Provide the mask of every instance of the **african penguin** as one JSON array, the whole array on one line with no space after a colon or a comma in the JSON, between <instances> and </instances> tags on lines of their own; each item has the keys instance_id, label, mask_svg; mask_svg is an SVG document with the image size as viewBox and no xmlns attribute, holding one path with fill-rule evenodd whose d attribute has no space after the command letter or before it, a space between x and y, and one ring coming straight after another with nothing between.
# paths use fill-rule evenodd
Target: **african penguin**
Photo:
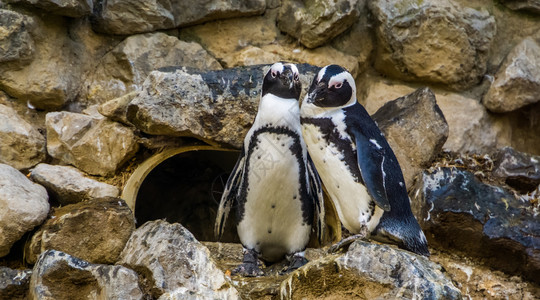
<instances>
[{"instance_id":1,"label":"african penguin","mask_svg":"<svg viewBox=\"0 0 540 300\"><path fill-rule=\"evenodd\" d=\"M249 277L264 275L258 265L258 257L269 262L276 262L286 257L289 261L288 271L300 267L308 261L304 258L304 251L309 239L314 221L316 222L317 234L321 241L323 232L324 211L322 187L314 166L308 155L306 147L302 138L299 111L299 100L301 89L298 69L294 64L274 63L263 78L261 97L256 117L252 126L246 135L239 158L225 186L215 223L215 232L218 237L222 234L229 211L235 207L237 219L237 231L244 249L243 263L232 272Z\"/></svg>"},{"instance_id":2,"label":"african penguin","mask_svg":"<svg viewBox=\"0 0 540 300\"><path fill-rule=\"evenodd\" d=\"M344 227L352 233L367 232L373 239L396 244L402 248L422 255L429 256L426 238L412 212L401 169L393 152L383 134L364 108L356 99L356 90L354 78L348 71L337 65L330 65L321 69L313 81L301 106L301 120L303 135L309 152L324 185Z\"/></svg>"}]
</instances>

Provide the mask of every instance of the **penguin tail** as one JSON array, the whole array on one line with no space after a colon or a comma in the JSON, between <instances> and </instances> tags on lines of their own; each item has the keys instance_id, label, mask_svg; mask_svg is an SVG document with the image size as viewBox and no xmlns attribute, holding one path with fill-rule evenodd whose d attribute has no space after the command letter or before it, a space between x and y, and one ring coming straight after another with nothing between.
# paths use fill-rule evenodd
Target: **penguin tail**
<instances>
[{"instance_id":1,"label":"penguin tail","mask_svg":"<svg viewBox=\"0 0 540 300\"><path fill-rule=\"evenodd\" d=\"M372 234L371 238L380 242L387 243L396 244L401 248L417 254L429 257L430 255L427 240L422 230L416 221L412 222L406 222L388 218L386 219L383 218Z\"/></svg>"}]
</instances>

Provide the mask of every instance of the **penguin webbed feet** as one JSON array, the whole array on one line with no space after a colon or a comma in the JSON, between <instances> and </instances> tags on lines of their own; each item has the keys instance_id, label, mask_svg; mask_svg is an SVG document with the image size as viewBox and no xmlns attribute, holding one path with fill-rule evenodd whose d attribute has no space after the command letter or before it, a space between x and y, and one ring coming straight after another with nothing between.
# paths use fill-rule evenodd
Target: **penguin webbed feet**
<instances>
[{"instance_id":1,"label":"penguin webbed feet","mask_svg":"<svg viewBox=\"0 0 540 300\"><path fill-rule=\"evenodd\" d=\"M368 238L369 237L369 233L366 226L365 228L365 226L361 228L360 232L356 234L343 239L340 241L334 244L328 249L327 253L332 254L349 247L354 241L359 240L364 240Z\"/></svg>"},{"instance_id":2,"label":"penguin webbed feet","mask_svg":"<svg viewBox=\"0 0 540 300\"><path fill-rule=\"evenodd\" d=\"M289 265L283 268L278 274L283 275L290 272L295 270L303 266L308 263L308 261L305 257L305 253L303 250L302 252L298 252L293 254L294 255L287 255L287 260L289 261Z\"/></svg>"},{"instance_id":3,"label":"penguin webbed feet","mask_svg":"<svg viewBox=\"0 0 540 300\"><path fill-rule=\"evenodd\" d=\"M238 266L232 271L232 275L240 275L246 277L254 277L263 276L264 272L259 268L258 254L254 249L248 249L244 248L243 263Z\"/></svg>"}]
</instances>

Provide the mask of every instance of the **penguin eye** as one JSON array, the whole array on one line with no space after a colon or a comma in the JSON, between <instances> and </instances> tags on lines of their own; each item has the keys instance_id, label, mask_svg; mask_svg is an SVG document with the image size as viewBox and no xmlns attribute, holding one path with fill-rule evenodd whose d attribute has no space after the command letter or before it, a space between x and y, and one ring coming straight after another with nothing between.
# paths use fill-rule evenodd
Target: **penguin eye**
<instances>
[{"instance_id":1,"label":"penguin eye","mask_svg":"<svg viewBox=\"0 0 540 300\"><path fill-rule=\"evenodd\" d=\"M337 89L341 88L343 84L340 82L338 83L337 83L333 86Z\"/></svg>"},{"instance_id":2,"label":"penguin eye","mask_svg":"<svg viewBox=\"0 0 540 300\"><path fill-rule=\"evenodd\" d=\"M294 74L294 80L297 81L299 80L299 75L298 74Z\"/></svg>"},{"instance_id":3,"label":"penguin eye","mask_svg":"<svg viewBox=\"0 0 540 300\"><path fill-rule=\"evenodd\" d=\"M276 77L278 74L278 72L274 71L272 71L271 74L272 77L275 78L276 78Z\"/></svg>"}]
</instances>

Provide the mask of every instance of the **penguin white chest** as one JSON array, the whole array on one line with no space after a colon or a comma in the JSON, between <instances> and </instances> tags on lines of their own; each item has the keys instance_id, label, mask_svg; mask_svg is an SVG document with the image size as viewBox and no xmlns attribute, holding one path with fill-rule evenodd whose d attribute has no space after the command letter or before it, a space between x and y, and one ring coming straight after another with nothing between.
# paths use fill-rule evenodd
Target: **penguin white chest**
<instances>
[{"instance_id":1,"label":"penguin white chest","mask_svg":"<svg viewBox=\"0 0 540 300\"><path fill-rule=\"evenodd\" d=\"M309 225L304 223L300 191L301 191L301 182L300 172L303 159L299 161L298 157L303 157L301 153L297 155L291 151L291 146L299 140L287 135L269 132L258 135L256 143L248 158L247 189L243 217L237 227L239 236L243 244L256 250L265 260L274 261L281 259L284 255L303 250L308 241L311 229Z\"/></svg>"},{"instance_id":2,"label":"penguin white chest","mask_svg":"<svg viewBox=\"0 0 540 300\"><path fill-rule=\"evenodd\" d=\"M318 126L311 124L302 124L304 138L310 155L313 161L323 183L329 195L335 206L341 221L346 229L353 233L359 233L362 227L367 226L368 231L372 231L378 224L383 211L377 207L369 195L365 186L357 182L354 176L350 171L350 167L357 168L357 166L348 166L345 155L351 155L355 152L346 153L336 145L325 139Z\"/></svg>"}]
</instances>

